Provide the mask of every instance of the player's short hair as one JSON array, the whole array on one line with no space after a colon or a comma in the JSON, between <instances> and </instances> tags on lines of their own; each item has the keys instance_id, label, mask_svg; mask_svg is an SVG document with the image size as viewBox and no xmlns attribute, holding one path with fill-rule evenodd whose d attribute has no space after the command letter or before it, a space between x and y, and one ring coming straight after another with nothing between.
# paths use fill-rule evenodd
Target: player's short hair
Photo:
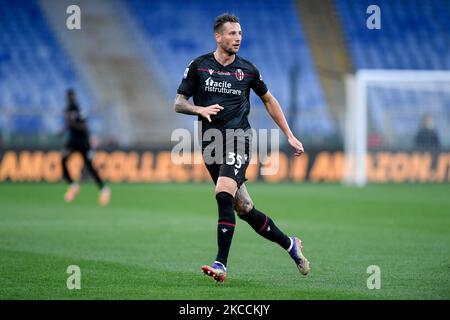
<instances>
[{"instance_id":1,"label":"player's short hair","mask_svg":"<svg viewBox=\"0 0 450 320\"><path fill-rule=\"evenodd\" d=\"M214 32L221 33L223 25L227 22L234 23L240 23L239 19L236 15L228 13L224 13L216 17L214 24Z\"/></svg>"}]
</instances>

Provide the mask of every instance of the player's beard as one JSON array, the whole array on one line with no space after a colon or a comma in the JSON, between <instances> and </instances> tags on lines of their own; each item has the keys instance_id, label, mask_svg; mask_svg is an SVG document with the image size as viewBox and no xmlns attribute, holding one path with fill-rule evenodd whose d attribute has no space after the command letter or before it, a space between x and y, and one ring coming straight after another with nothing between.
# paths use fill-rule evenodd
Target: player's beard
<instances>
[{"instance_id":1,"label":"player's beard","mask_svg":"<svg viewBox=\"0 0 450 320\"><path fill-rule=\"evenodd\" d=\"M233 45L228 46L230 47L222 47L222 48L227 54L231 56L232 55L236 54L237 53L239 49L235 49L234 50Z\"/></svg>"}]
</instances>

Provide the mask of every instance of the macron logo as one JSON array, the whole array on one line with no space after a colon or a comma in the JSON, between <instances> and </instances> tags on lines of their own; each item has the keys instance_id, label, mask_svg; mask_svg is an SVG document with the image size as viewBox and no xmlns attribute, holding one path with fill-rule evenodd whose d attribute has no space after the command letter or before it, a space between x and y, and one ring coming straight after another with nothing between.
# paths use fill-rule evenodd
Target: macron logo
<instances>
[{"instance_id":1,"label":"macron logo","mask_svg":"<svg viewBox=\"0 0 450 320\"><path fill-rule=\"evenodd\" d=\"M220 230L224 233L226 233L228 230L229 229L223 228Z\"/></svg>"},{"instance_id":2,"label":"macron logo","mask_svg":"<svg viewBox=\"0 0 450 320\"><path fill-rule=\"evenodd\" d=\"M214 71L213 69L208 69L209 74L211 75L215 72Z\"/></svg>"}]
</instances>

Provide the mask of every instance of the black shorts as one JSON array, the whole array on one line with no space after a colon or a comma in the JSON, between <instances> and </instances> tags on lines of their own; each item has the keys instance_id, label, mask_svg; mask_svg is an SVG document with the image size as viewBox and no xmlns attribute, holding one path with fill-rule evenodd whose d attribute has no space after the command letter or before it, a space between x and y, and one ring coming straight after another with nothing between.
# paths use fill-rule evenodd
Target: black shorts
<instances>
[{"instance_id":1,"label":"black shorts","mask_svg":"<svg viewBox=\"0 0 450 320\"><path fill-rule=\"evenodd\" d=\"M87 153L91 148L88 138L84 138L86 139L69 139L66 144L65 147L66 149L71 150L78 151L83 153L83 152Z\"/></svg>"},{"instance_id":2,"label":"black shorts","mask_svg":"<svg viewBox=\"0 0 450 320\"><path fill-rule=\"evenodd\" d=\"M92 161L94 157L95 153L90 147L89 145L82 145L66 144L66 145L62 151L62 154L63 158L68 157L73 153L75 152L79 152L84 159L87 160Z\"/></svg>"},{"instance_id":3,"label":"black shorts","mask_svg":"<svg viewBox=\"0 0 450 320\"><path fill-rule=\"evenodd\" d=\"M204 143L203 154L203 159L209 173L215 184L220 176L228 177L236 181L238 188L247 180L245 176L251 157L251 140L247 137L243 138L242 137L233 139L226 143L215 147L211 145L207 146Z\"/></svg>"}]
</instances>

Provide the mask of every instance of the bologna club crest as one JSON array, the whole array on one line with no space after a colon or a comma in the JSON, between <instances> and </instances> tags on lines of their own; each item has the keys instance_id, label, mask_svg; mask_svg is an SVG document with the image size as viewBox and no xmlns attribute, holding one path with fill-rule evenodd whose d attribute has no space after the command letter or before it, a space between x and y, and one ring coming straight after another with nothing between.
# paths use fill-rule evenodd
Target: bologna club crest
<instances>
[{"instance_id":1,"label":"bologna club crest","mask_svg":"<svg viewBox=\"0 0 450 320\"><path fill-rule=\"evenodd\" d=\"M242 70L241 69L237 69L235 74L237 79L240 81L243 80L244 76L244 74Z\"/></svg>"}]
</instances>

